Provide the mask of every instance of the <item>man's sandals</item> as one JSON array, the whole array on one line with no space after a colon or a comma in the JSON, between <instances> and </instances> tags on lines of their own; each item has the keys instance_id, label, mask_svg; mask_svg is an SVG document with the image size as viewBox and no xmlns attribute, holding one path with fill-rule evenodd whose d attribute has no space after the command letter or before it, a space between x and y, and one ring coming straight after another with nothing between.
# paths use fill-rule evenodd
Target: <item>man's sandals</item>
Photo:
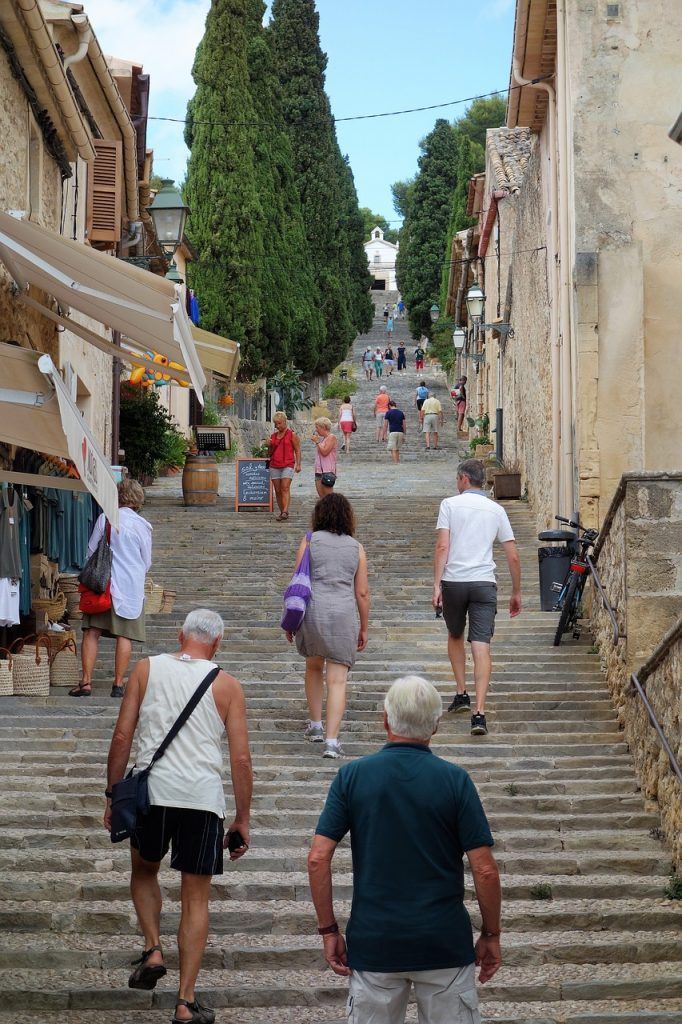
<instances>
[{"instance_id":1,"label":"man's sandals","mask_svg":"<svg viewBox=\"0 0 682 1024\"><path fill-rule=\"evenodd\" d=\"M129 978L128 984L130 988L145 990L150 990L154 989L158 981L167 974L167 968L162 964L147 965L147 961L152 953L157 952L162 952L161 947L157 945L145 951L138 960L132 961L132 965L135 969Z\"/></svg>"},{"instance_id":2,"label":"man's sandals","mask_svg":"<svg viewBox=\"0 0 682 1024\"><path fill-rule=\"evenodd\" d=\"M207 1007L202 1006L196 999L192 1002L178 998L176 1001L176 1012L172 1020L171 1024L214 1024L215 1020L215 1011ZM177 1016L177 1009L180 1005L187 1008L192 1015L191 1017L181 1018Z\"/></svg>"}]
</instances>

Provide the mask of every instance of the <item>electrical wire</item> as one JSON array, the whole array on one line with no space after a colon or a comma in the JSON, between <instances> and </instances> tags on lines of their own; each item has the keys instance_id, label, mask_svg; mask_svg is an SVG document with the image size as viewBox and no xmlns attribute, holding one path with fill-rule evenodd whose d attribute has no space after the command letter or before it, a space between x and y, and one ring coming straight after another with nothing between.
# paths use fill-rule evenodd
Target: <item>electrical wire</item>
<instances>
[{"instance_id":1,"label":"electrical wire","mask_svg":"<svg viewBox=\"0 0 682 1024\"><path fill-rule=\"evenodd\" d=\"M217 127L290 127L296 125L312 126L316 125L344 123L397 116L446 108L497 96L526 87L525 85L516 85L459 99L405 109L340 117L320 118L316 120L303 118L280 122L252 121L212 121L149 115L147 120L160 121L185 125ZM550 74L530 80L529 85L535 85L552 77Z\"/></svg>"}]
</instances>

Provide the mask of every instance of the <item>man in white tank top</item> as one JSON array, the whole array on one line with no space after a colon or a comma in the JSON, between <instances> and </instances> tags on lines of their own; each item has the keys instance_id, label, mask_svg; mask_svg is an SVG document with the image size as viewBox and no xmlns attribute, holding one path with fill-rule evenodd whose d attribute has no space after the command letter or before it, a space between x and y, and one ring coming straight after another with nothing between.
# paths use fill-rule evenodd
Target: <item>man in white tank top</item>
<instances>
[{"instance_id":1,"label":"man in white tank top","mask_svg":"<svg viewBox=\"0 0 682 1024\"><path fill-rule=\"evenodd\" d=\"M214 1024L215 1012L196 1001L195 988L209 929L208 899L212 875L223 873L223 849L230 847L230 860L236 860L248 851L250 811L253 781L244 696L239 681L221 670L183 727L148 776L151 811L131 839L131 893L146 947L129 981L130 987L151 990L166 973L160 941L161 893L157 877L161 862L170 848L170 866L181 872L182 913L178 933L180 976L174 1023ZM109 751L105 827L111 830L111 788L125 776L134 736L137 730L137 767L146 767L197 688L215 666L214 659L224 633L224 623L217 614L204 608L189 613L182 627L179 652L140 660L130 676ZM225 837L222 742L226 731L236 815Z\"/></svg>"}]
</instances>

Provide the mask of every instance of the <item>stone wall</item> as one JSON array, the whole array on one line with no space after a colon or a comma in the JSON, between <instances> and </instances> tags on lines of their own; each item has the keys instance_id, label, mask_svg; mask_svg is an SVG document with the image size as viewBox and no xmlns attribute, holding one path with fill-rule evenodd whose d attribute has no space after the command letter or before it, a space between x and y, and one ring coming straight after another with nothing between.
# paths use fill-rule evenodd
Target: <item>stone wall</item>
<instances>
[{"instance_id":1,"label":"stone wall","mask_svg":"<svg viewBox=\"0 0 682 1024\"><path fill-rule=\"evenodd\" d=\"M646 690L655 713L674 752L682 751L682 724L679 713L682 696L682 515L682 474L631 474L623 477L604 522L596 556L598 571L610 603L614 606L623 639L614 646L612 624L597 595L591 595L591 625L620 723L636 763L643 790L649 798L658 800L665 829L673 846L677 863L682 863L682 791L672 772L639 696L634 696L630 678L633 671L648 677ZM656 652L665 647L664 656Z\"/></svg>"}]
</instances>

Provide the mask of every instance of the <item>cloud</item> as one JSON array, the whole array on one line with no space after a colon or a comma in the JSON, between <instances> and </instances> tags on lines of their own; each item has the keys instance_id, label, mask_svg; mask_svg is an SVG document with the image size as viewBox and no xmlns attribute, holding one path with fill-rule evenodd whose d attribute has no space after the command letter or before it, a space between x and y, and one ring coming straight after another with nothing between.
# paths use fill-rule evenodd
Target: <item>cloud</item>
<instances>
[{"instance_id":1,"label":"cloud","mask_svg":"<svg viewBox=\"0 0 682 1024\"><path fill-rule=\"evenodd\" d=\"M85 0L85 9L104 52L122 59L139 62L150 76L150 115L184 118L187 103L195 89L191 74L195 51L203 35L206 16L210 7L210 0ZM182 125L149 121L148 144L155 150L155 171L165 176L182 178L187 157Z\"/></svg>"}]
</instances>

